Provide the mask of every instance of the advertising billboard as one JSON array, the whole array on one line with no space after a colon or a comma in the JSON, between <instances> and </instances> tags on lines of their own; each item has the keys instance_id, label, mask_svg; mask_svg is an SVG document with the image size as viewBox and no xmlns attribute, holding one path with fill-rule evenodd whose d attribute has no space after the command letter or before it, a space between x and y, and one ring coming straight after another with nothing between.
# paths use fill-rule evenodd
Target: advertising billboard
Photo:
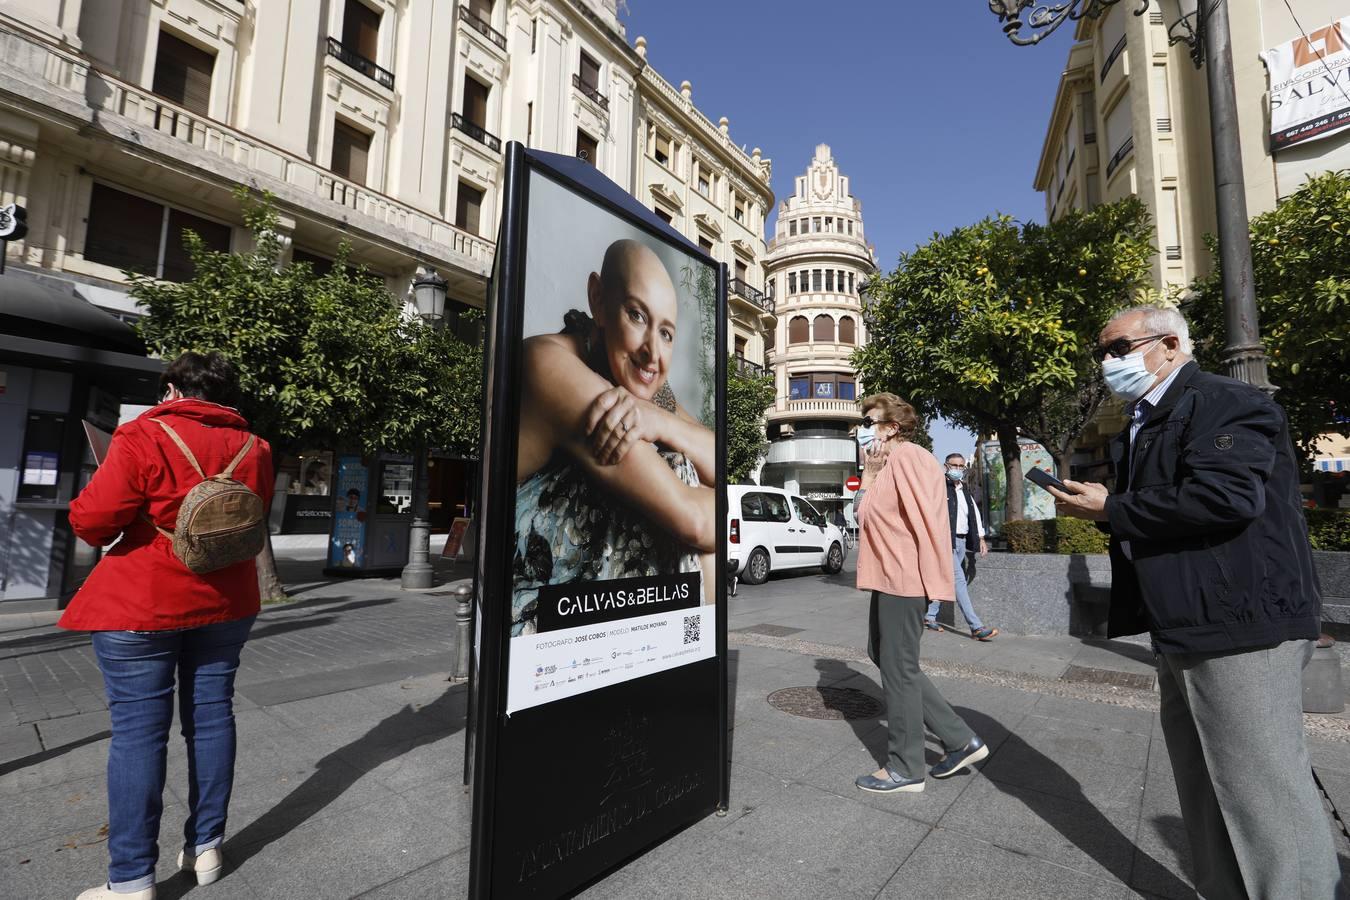
<instances>
[{"instance_id":1,"label":"advertising billboard","mask_svg":"<svg viewBox=\"0 0 1350 900\"><path fill-rule=\"evenodd\" d=\"M513 147L508 160L508 188L490 310L489 402L478 595L471 741L475 815L472 892L475 897L558 897L726 801L725 587L719 575L725 550L724 425L725 270L583 161ZM546 746L549 769L566 777L520 780L520 772L537 769Z\"/></svg>"},{"instance_id":2,"label":"advertising billboard","mask_svg":"<svg viewBox=\"0 0 1350 900\"><path fill-rule=\"evenodd\" d=\"M1270 122L1271 151L1276 152L1304 142L1327 137L1350 127L1350 16L1332 22L1266 51L1263 56L1269 72Z\"/></svg>"}]
</instances>

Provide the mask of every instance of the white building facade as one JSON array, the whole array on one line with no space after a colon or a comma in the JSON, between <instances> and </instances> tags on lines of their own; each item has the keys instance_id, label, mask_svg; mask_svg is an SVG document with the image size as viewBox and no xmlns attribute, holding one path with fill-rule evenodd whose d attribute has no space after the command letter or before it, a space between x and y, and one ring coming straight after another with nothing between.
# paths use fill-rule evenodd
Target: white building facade
<instances>
[{"instance_id":1,"label":"white building facade","mask_svg":"<svg viewBox=\"0 0 1350 900\"><path fill-rule=\"evenodd\" d=\"M768 359L778 392L773 408L765 412L769 449L759 477L760 483L793 490L827 510L843 505L852 497L844 482L857 472L857 447L850 433L859 420L857 401L865 393L849 361L853 352L867 341L859 289L877 270L874 253L865 240L861 203L851 192L849 178L841 172L828 145L820 144L806 172L795 179L794 194L781 202L765 266L769 289L776 300L776 317Z\"/></svg>"}]
</instances>

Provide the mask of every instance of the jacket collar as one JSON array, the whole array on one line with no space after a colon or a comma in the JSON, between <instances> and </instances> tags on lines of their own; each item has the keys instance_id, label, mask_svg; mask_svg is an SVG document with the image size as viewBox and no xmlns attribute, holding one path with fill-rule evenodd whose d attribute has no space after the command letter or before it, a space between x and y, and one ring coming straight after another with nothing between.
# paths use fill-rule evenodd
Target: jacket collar
<instances>
[{"instance_id":1,"label":"jacket collar","mask_svg":"<svg viewBox=\"0 0 1350 900\"><path fill-rule=\"evenodd\" d=\"M170 416L186 418L207 426L247 429L248 423L237 409L219 404L195 398L183 398L162 402L143 413L142 418L156 418L164 416Z\"/></svg>"},{"instance_id":2,"label":"jacket collar","mask_svg":"<svg viewBox=\"0 0 1350 900\"><path fill-rule=\"evenodd\" d=\"M1180 399L1188 383L1200 369L1198 363L1192 359L1183 365L1157 405L1152 408L1149 413L1149 421L1159 421L1165 419Z\"/></svg>"}]
</instances>

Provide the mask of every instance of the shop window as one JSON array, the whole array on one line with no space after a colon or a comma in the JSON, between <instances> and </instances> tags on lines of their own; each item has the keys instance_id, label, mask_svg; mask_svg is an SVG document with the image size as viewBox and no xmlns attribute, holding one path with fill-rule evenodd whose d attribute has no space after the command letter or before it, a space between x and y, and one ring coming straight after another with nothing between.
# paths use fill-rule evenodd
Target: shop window
<instances>
[{"instance_id":1,"label":"shop window","mask_svg":"<svg viewBox=\"0 0 1350 900\"><path fill-rule=\"evenodd\" d=\"M372 136L348 125L339 120L335 120L334 125L331 170L336 174L359 185L367 184L369 150Z\"/></svg>"},{"instance_id":2,"label":"shop window","mask_svg":"<svg viewBox=\"0 0 1350 900\"><path fill-rule=\"evenodd\" d=\"M485 192L460 180L458 184L456 199L456 213L455 226L474 235L480 234L481 220L481 211Z\"/></svg>"},{"instance_id":3,"label":"shop window","mask_svg":"<svg viewBox=\"0 0 1350 900\"><path fill-rule=\"evenodd\" d=\"M855 326L855 322L853 318L849 316L843 316L839 322L839 343L852 344L856 343Z\"/></svg>"},{"instance_id":4,"label":"shop window","mask_svg":"<svg viewBox=\"0 0 1350 900\"><path fill-rule=\"evenodd\" d=\"M813 326L813 340L817 342L835 342L835 323L833 317L823 314L818 316L814 319Z\"/></svg>"},{"instance_id":5,"label":"shop window","mask_svg":"<svg viewBox=\"0 0 1350 900\"><path fill-rule=\"evenodd\" d=\"M208 249L226 252L230 249L231 227L100 184L95 183L92 188L87 223L84 256L89 261L173 281L183 281L192 278L193 267L183 243L185 231L191 230L200 237Z\"/></svg>"},{"instance_id":6,"label":"shop window","mask_svg":"<svg viewBox=\"0 0 1350 900\"><path fill-rule=\"evenodd\" d=\"M809 322L807 318L803 316L797 316L792 318L789 324L789 331L788 340L789 344L801 344L809 342Z\"/></svg>"},{"instance_id":7,"label":"shop window","mask_svg":"<svg viewBox=\"0 0 1350 900\"><path fill-rule=\"evenodd\" d=\"M160 32L157 46L152 90L156 94L190 111L203 116L208 115L212 75L215 58L212 54L198 48L166 32Z\"/></svg>"}]
</instances>

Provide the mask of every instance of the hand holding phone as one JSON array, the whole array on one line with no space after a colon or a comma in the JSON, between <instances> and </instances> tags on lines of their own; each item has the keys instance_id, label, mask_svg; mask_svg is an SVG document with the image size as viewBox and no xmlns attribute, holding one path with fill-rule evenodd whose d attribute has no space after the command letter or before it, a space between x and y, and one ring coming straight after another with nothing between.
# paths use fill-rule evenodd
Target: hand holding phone
<instances>
[{"instance_id":1,"label":"hand holding phone","mask_svg":"<svg viewBox=\"0 0 1350 900\"><path fill-rule=\"evenodd\" d=\"M1031 467L1026 474L1028 479L1043 489L1053 488L1067 494L1075 494L1079 492L1070 488L1054 476L1039 467Z\"/></svg>"}]
</instances>

